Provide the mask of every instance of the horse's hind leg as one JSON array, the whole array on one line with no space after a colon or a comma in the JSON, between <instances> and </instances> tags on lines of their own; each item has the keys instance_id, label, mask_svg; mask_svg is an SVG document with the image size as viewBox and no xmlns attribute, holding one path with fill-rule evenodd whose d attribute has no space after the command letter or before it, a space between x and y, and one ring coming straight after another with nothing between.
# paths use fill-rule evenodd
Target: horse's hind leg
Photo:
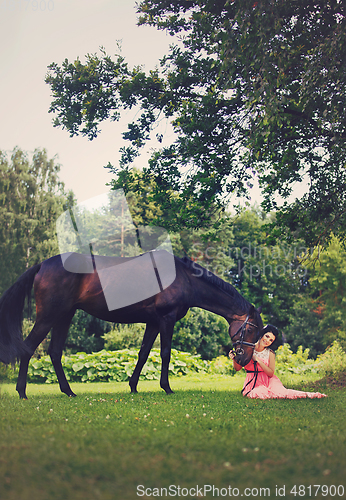
<instances>
[{"instance_id":1,"label":"horse's hind leg","mask_svg":"<svg viewBox=\"0 0 346 500\"><path fill-rule=\"evenodd\" d=\"M170 387L168 377L169 373L169 364L171 356L171 348L173 332L175 323L175 319L170 317L166 317L162 320L160 328L161 350L161 361L162 359L161 372L160 385L163 390L168 394L174 393Z\"/></svg>"},{"instance_id":2,"label":"horse's hind leg","mask_svg":"<svg viewBox=\"0 0 346 500\"><path fill-rule=\"evenodd\" d=\"M68 382L61 363L62 351L67 337L70 324L74 313L66 318L58 324L55 324L52 330L51 342L48 349L48 353L50 357L57 376L61 392L65 393L68 397L75 397L76 395L72 391Z\"/></svg>"},{"instance_id":3,"label":"horse's hind leg","mask_svg":"<svg viewBox=\"0 0 346 500\"><path fill-rule=\"evenodd\" d=\"M134 371L129 381L130 388L132 393L137 393L137 388L138 382L141 371L148 358L150 351L159 331L159 327L155 325L147 324L142 343L141 348L138 355L138 360Z\"/></svg>"},{"instance_id":4,"label":"horse's hind leg","mask_svg":"<svg viewBox=\"0 0 346 500\"><path fill-rule=\"evenodd\" d=\"M27 375L29 362L37 347L42 342L49 332L51 328L51 323L45 323L37 320L32 330L24 342L29 350L28 354L22 355L21 357L19 373L17 381L16 389L21 399L27 399L26 393Z\"/></svg>"}]
</instances>

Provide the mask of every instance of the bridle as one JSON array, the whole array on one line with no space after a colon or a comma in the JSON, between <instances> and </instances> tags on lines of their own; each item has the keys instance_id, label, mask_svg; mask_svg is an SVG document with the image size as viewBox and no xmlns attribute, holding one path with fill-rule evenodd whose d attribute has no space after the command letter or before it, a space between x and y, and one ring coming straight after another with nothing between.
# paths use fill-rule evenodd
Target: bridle
<instances>
[{"instance_id":1,"label":"bridle","mask_svg":"<svg viewBox=\"0 0 346 500\"><path fill-rule=\"evenodd\" d=\"M253 348L255 347L255 343L252 343L244 341L244 337L246 332L246 326L248 325L252 326L258 330L257 334L256 343L258 339L259 327L253 323L248 320L250 316L248 312L246 319L245 320L236 332L231 337L233 348L235 348L235 353L238 355L243 355L244 353L243 345L252 347ZM241 333L240 338L235 341L232 340L238 335L241 330ZM241 344L240 345L236 347L237 344Z\"/></svg>"},{"instance_id":2,"label":"bridle","mask_svg":"<svg viewBox=\"0 0 346 500\"><path fill-rule=\"evenodd\" d=\"M238 355L242 355L244 354L244 350L242 347L243 345L252 347L253 348L255 347L255 343L252 343L244 341L244 337L246 332L246 326L249 325L253 326L255 328L259 331L259 327L253 323L248 321L250 316L248 312L246 319L245 320L239 328L231 337L233 348L235 348L235 353ZM241 333L240 338L235 341L232 340L238 335L241 330ZM238 344L240 344L238 347L234 347ZM256 341L257 343L257 338Z\"/></svg>"}]
</instances>

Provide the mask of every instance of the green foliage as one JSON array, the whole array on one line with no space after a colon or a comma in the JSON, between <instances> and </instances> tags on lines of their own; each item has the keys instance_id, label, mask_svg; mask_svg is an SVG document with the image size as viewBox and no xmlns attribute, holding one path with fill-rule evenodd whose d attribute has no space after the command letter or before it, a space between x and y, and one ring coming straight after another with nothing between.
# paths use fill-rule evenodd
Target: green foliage
<instances>
[{"instance_id":1,"label":"green foliage","mask_svg":"<svg viewBox=\"0 0 346 500\"><path fill-rule=\"evenodd\" d=\"M171 238L174 255L182 257L186 255L226 281L229 281L229 270L235 263L228 250L233 243L234 239L233 229L234 225L234 219L229 213L216 213L210 220L210 225L208 229L190 230L183 229L176 233L172 233Z\"/></svg>"},{"instance_id":2,"label":"green foliage","mask_svg":"<svg viewBox=\"0 0 346 500\"><path fill-rule=\"evenodd\" d=\"M235 263L229 268L228 279L248 300L257 306L262 305L264 322L275 324L283 333L285 341L289 343L294 352L299 346L310 349L310 356L314 358L325 350L328 345L336 338L345 349L346 329L346 313L344 295L346 287L345 273L346 265L346 251L339 239L333 236L327 248L322 251L311 252L304 244L302 240L294 239L289 243L282 241L274 245L268 243L268 218L255 207L250 210L244 210L231 220L233 237L228 240L226 251ZM226 250L216 246L219 253Z\"/></svg>"},{"instance_id":3,"label":"green foliage","mask_svg":"<svg viewBox=\"0 0 346 500\"><path fill-rule=\"evenodd\" d=\"M58 177L60 166L56 164L54 159L48 159L46 151L36 149L30 161L27 154L18 148L14 148L9 162L6 153L0 151L0 249L2 257L0 263L0 293L7 289L27 268L57 253L58 249L55 227L57 217L62 213L65 197L63 184Z\"/></svg>"},{"instance_id":4,"label":"green foliage","mask_svg":"<svg viewBox=\"0 0 346 500\"><path fill-rule=\"evenodd\" d=\"M122 350L109 351L103 350L99 352L90 354L82 352L62 357L62 363L67 379L72 382L109 382L114 381L121 382L128 381L133 372L138 359L138 349L120 349ZM309 349L304 349L300 346L295 354L286 343L279 347L276 353L276 364L275 371L278 376L292 374L302 375L310 373L319 374L320 376L331 375L335 376L346 370L346 354L336 340L326 351L315 360L309 358ZM203 360L200 355L195 355L173 349L169 369L169 374L175 376L181 376L194 373L214 375L235 375L232 361L226 356L219 356L209 361ZM39 359L32 358L29 365L28 376L29 381L39 383L56 383L57 379L49 356L43 356ZM161 371L161 364L160 349L154 348L150 353L147 362L144 366L139 380L159 380ZM14 380L19 371L2 373L3 380Z\"/></svg>"},{"instance_id":5,"label":"green foliage","mask_svg":"<svg viewBox=\"0 0 346 500\"><path fill-rule=\"evenodd\" d=\"M312 372L318 372L318 364L313 359L308 359L309 353L309 349L304 349L300 345L296 353L294 354L287 343L282 346L280 346L276 352L275 366L275 370L276 374L280 376L280 375L290 373L302 374Z\"/></svg>"},{"instance_id":6,"label":"green foliage","mask_svg":"<svg viewBox=\"0 0 346 500\"><path fill-rule=\"evenodd\" d=\"M118 324L113 327L109 332L105 333L102 337L104 341L104 349L114 351L124 349L140 348L142 343L145 329L145 325L137 323L139 324ZM154 347L158 347L159 340L155 340Z\"/></svg>"},{"instance_id":7,"label":"green foliage","mask_svg":"<svg viewBox=\"0 0 346 500\"><path fill-rule=\"evenodd\" d=\"M301 345L294 354L287 343L279 347L276 354L276 363L275 370L278 375L285 375L288 373L302 374L311 373L318 373L321 378L327 376L332 376L334 379L337 378L346 371L346 353L342 348L339 342L336 340L327 348L324 353L317 356L316 360L310 359L308 358L310 353L308 348L304 350Z\"/></svg>"},{"instance_id":8,"label":"green foliage","mask_svg":"<svg viewBox=\"0 0 346 500\"><path fill-rule=\"evenodd\" d=\"M83 382L104 381L128 381L133 372L138 358L138 350L123 349L119 351L107 351L103 350L93 354L79 353L68 356L63 356L62 363L66 376L69 381ZM182 352L172 349L172 355L169 370L170 375L183 375L193 372L198 372L205 373L208 369L208 363L200 358L200 356ZM34 382L41 382L52 383L57 381L53 366L48 355L38 360L31 360L29 365L28 378ZM160 351L157 349L152 349L147 361L140 376L140 380L156 380L160 379L161 364Z\"/></svg>"},{"instance_id":9,"label":"green foliage","mask_svg":"<svg viewBox=\"0 0 346 500\"><path fill-rule=\"evenodd\" d=\"M328 247L321 252L315 251L309 264L313 271L309 280L311 287L312 296L314 299L314 309L320 320L318 326L318 330L322 333L324 341L324 346L330 344L333 340L337 339L345 349L346 345L346 301L344 296L346 287L346 251L339 239L333 236Z\"/></svg>"},{"instance_id":10,"label":"green foliage","mask_svg":"<svg viewBox=\"0 0 346 500\"><path fill-rule=\"evenodd\" d=\"M223 318L204 310L196 308L191 308L188 312L186 316L176 323L175 332L172 341L172 346L177 349L199 355L204 359L209 360L217 356L226 348L230 345L230 339L228 333L228 323Z\"/></svg>"},{"instance_id":11,"label":"green foliage","mask_svg":"<svg viewBox=\"0 0 346 500\"><path fill-rule=\"evenodd\" d=\"M243 210L229 221L232 228L233 238L229 240L227 246L222 250L233 259L234 264L229 268L228 279L240 292L246 298L257 307L262 306L262 313L264 321L275 325L286 333L297 294L306 295L308 274L307 270L301 263L300 256L307 251L301 240L293 240L291 244L283 241L274 245L268 242L267 223L273 218L267 216L255 206L250 209Z\"/></svg>"},{"instance_id":12,"label":"green foliage","mask_svg":"<svg viewBox=\"0 0 346 500\"><path fill-rule=\"evenodd\" d=\"M157 121L164 117L171 120L176 136L175 142L153 152L146 172L157 181L150 197L176 216L165 220L165 226L177 229L181 227L197 228L209 223L211 213L218 204L225 205L231 192L242 197L248 193L255 173L266 196L263 205L267 211L276 207L276 193L287 198L301 180L305 183L307 192L301 199L280 208L273 228L282 227L274 235L297 233L311 245L329 238L332 228L345 235L346 186L345 109L346 20L344 3L320 0L293 2L223 0L215 2L197 0L168 2L160 0L144 0L138 4L139 23L167 30L172 36L181 36L179 45L172 45L169 54L160 61L160 67L146 73L140 66L130 69L121 55L114 60L102 49L100 54L87 55L84 63L79 60L50 65L46 81L50 85L53 98L50 110L56 114L54 124L67 129L71 136L81 133L93 140L99 132L99 124L106 119L117 120L123 111L133 107L141 108L123 136L131 145L122 149L120 169L113 167L119 186L126 186L131 176L129 166L138 155L141 147L152 137Z\"/></svg>"},{"instance_id":13,"label":"green foliage","mask_svg":"<svg viewBox=\"0 0 346 500\"><path fill-rule=\"evenodd\" d=\"M1 384L6 381L9 381L10 379L9 374L9 370L8 365L4 365L3 363L0 363L0 384Z\"/></svg>"},{"instance_id":14,"label":"green foliage","mask_svg":"<svg viewBox=\"0 0 346 500\"><path fill-rule=\"evenodd\" d=\"M309 353L312 358L316 358L317 354L322 353L325 348L328 344L328 339L323 328L320 328L320 317L316 309L316 301L310 295L312 290L309 288L305 294L297 294L288 313L288 321L284 328L285 339L290 345L294 352L301 346L305 349L309 348Z\"/></svg>"},{"instance_id":15,"label":"green foliage","mask_svg":"<svg viewBox=\"0 0 346 500\"><path fill-rule=\"evenodd\" d=\"M326 376L331 376L336 379L342 373L346 372L346 352L342 348L339 342L336 339L327 349L324 353L318 356L316 361L317 363L319 372Z\"/></svg>"},{"instance_id":16,"label":"green foliage","mask_svg":"<svg viewBox=\"0 0 346 500\"><path fill-rule=\"evenodd\" d=\"M123 187L126 194L126 200L130 210L133 223L137 226L144 226L149 225L154 221L159 221L170 217L174 217L174 213L168 206L163 212L163 207L156 203L154 195L156 182L153 176L145 170L141 171L136 168L132 168L127 174ZM113 169L110 164L107 168ZM119 172L119 176L121 176L122 172Z\"/></svg>"},{"instance_id":17,"label":"green foliage","mask_svg":"<svg viewBox=\"0 0 346 500\"><path fill-rule=\"evenodd\" d=\"M66 344L66 351L69 353L75 353L81 351L88 353L101 350L104 346L102 335L103 334L111 329L112 324L92 316L81 310L77 310L72 320L69 330L68 338Z\"/></svg>"},{"instance_id":18,"label":"green foliage","mask_svg":"<svg viewBox=\"0 0 346 500\"><path fill-rule=\"evenodd\" d=\"M236 371L233 366L233 362L230 360L228 356L218 356L210 361L209 364L208 373L212 374L229 375L235 375Z\"/></svg>"}]
</instances>

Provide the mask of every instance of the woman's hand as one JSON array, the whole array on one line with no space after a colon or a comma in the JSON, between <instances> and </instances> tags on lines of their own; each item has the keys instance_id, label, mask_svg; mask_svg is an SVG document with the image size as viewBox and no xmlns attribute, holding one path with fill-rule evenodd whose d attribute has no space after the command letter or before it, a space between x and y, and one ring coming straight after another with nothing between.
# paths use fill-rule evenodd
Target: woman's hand
<instances>
[{"instance_id":1,"label":"woman's hand","mask_svg":"<svg viewBox=\"0 0 346 500\"><path fill-rule=\"evenodd\" d=\"M254 351L252 358L254 361L258 361L257 355L256 355Z\"/></svg>"},{"instance_id":2,"label":"woman's hand","mask_svg":"<svg viewBox=\"0 0 346 500\"><path fill-rule=\"evenodd\" d=\"M228 355L231 360L233 361L233 365L236 371L238 371L242 369L242 366L240 365L235 361L236 355L233 350L231 350Z\"/></svg>"}]
</instances>

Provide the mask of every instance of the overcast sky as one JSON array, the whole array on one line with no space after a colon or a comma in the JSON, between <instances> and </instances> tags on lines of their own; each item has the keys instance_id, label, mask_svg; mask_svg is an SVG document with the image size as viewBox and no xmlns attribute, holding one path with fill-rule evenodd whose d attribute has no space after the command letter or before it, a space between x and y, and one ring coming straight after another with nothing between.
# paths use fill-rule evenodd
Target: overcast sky
<instances>
[{"instance_id":1,"label":"overcast sky","mask_svg":"<svg viewBox=\"0 0 346 500\"><path fill-rule=\"evenodd\" d=\"M79 57L83 62L85 54L98 52L100 46L104 46L108 54L113 56L118 52L117 41L121 41L122 53L131 66L141 64L147 69L153 68L167 51L172 40L170 36L153 28L136 26L137 18L134 0L0 0L0 96L0 149L10 152L16 145L28 152L33 152L35 148L46 148L50 159L56 155L61 166L61 178L69 189L74 190L79 202L107 191L105 185L112 177L103 166L110 162L116 166L119 158L119 149L123 144L120 135L132 115L124 116L123 123L103 123L101 133L93 142L81 136L70 138L68 132L51 126L53 115L48 113L51 100L49 87L44 81L48 65L53 62L60 64L66 58L72 61ZM138 162L138 166L144 165L149 153L145 153Z\"/></svg>"}]
</instances>

